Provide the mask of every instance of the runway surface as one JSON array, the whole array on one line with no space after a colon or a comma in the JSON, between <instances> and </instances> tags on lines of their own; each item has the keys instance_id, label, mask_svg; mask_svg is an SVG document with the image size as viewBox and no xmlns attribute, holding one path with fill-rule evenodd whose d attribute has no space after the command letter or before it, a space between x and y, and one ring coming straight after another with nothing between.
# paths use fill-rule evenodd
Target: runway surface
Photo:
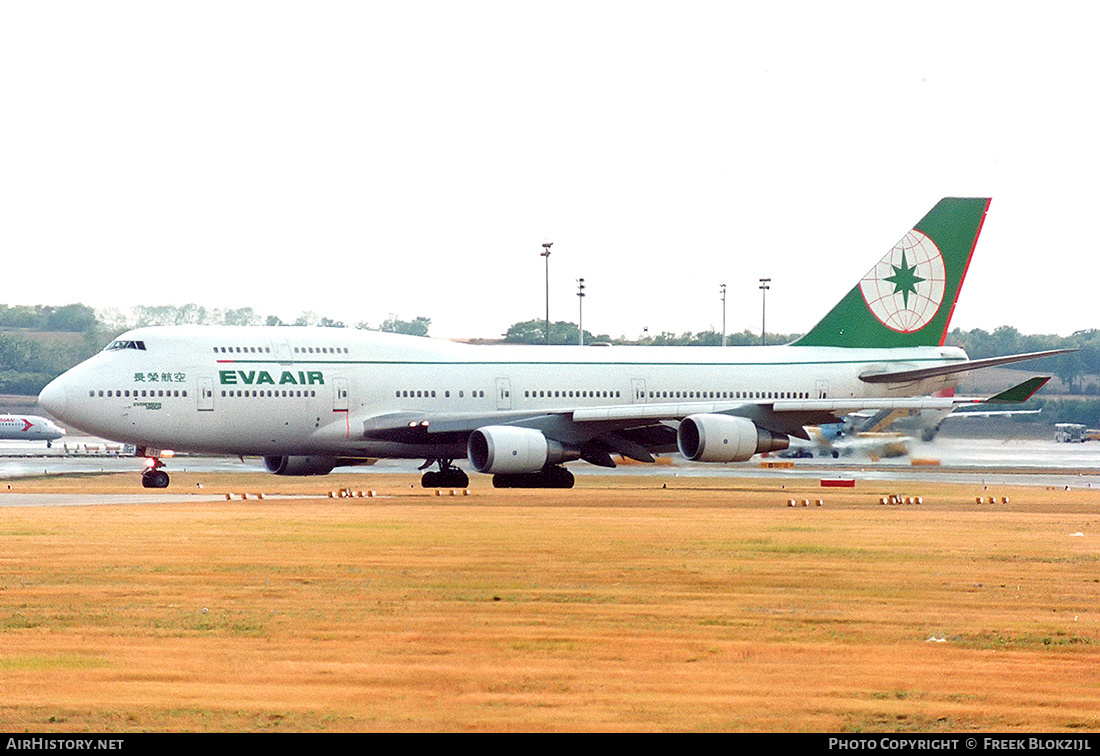
<instances>
[{"instance_id":1,"label":"runway surface","mask_svg":"<svg viewBox=\"0 0 1100 756\"><path fill-rule=\"evenodd\" d=\"M1100 488L1100 444L1093 442L1069 444L1033 439L966 439L941 437L930 443L915 443L910 457L874 461L864 457L796 459L756 458L751 462L725 465L691 463L675 456L662 465L629 464L611 470L584 464L569 465L576 476L608 475L728 478L799 479L840 478L870 481L934 480L939 482L1079 488ZM121 450L98 439L75 437L48 450L42 443L0 442L0 506L70 506L96 504L168 503L224 500L224 496L186 490L153 492L140 490L139 475L144 466L141 459L121 455ZM136 492L130 494L30 494L5 492L4 488L19 478L103 472L112 473L133 472ZM263 472L263 462L257 458L179 456L169 461L165 469L170 472ZM418 475L419 460L381 460L374 465L343 468L338 472L368 476L380 473Z\"/></svg>"}]
</instances>

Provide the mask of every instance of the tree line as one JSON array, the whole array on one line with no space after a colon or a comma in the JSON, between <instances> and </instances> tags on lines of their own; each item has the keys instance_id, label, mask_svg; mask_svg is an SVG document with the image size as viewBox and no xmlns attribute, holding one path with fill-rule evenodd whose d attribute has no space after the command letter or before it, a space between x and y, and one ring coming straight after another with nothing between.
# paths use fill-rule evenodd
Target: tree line
<instances>
[{"instance_id":1,"label":"tree line","mask_svg":"<svg viewBox=\"0 0 1100 756\"><path fill-rule=\"evenodd\" d=\"M365 329L427 337L432 322L421 315L406 321L393 314L375 326L363 321L352 325L308 311L289 322L245 308L208 308L194 304L133 307L127 314L114 307L99 311L80 303L61 306L0 305L0 394L36 395L50 380L103 348L120 333L131 328L156 325L290 325ZM1021 333L1012 326L1002 326L990 332L981 329L949 331L946 344L963 347L973 359L1018 353L1073 348L1072 353L1028 363L1028 369L1057 376L1074 402L1039 394L1030 405L1043 407L1044 422L1078 422L1100 428L1100 329L1081 330L1069 336ZM712 329L696 332L643 334L635 339L585 332L584 343L632 344L654 346L720 346L724 336ZM495 342L525 344L546 344L546 320L537 318L513 323ZM725 334L728 346L789 343L800 334L759 334L748 330ZM579 325L566 321L550 323L550 344L578 344Z\"/></svg>"},{"instance_id":2,"label":"tree line","mask_svg":"<svg viewBox=\"0 0 1100 756\"><path fill-rule=\"evenodd\" d=\"M1012 326L1002 326L991 332L980 329L965 331L957 328L949 332L945 344L962 347L972 359L1071 348L1074 352L1027 363L1027 368L1057 376L1070 394L1100 396L1100 329L1081 330L1067 337L1055 335L1024 335ZM722 334L712 329L698 332L644 334L637 339L613 338L606 334L594 335L586 329L584 343L634 344L652 346L720 346L723 342ZM502 335L505 343L547 344L545 319L533 319L515 323ZM802 335L770 333L765 335L747 330L725 334L727 346L790 343ZM550 344L578 344L578 325L564 320L550 323Z\"/></svg>"},{"instance_id":3,"label":"tree line","mask_svg":"<svg viewBox=\"0 0 1100 756\"><path fill-rule=\"evenodd\" d=\"M647 331L634 340L624 336L612 337L607 334L593 334L585 329L584 344L600 343L625 345L662 346L721 346L723 341L722 333L710 329L696 333L692 332L675 333L666 331L650 335ZM504 343L527 344L547 344L545 319L533 319L515 323L508 328L501 339ZM550 333L549 344L554 345L574 345L579 343L579 326L575 323L564 321L550 322ZM726 333L727 346L736 346L760 344L762 340L760 334L746 330L739 333ZM797 338L798 334L767 334L766 344L782 344Z\"/></svg>"},{"instance_id":4,"label":"tree line","mask_svg":"<svg viewBox=\"0 0 1100 756\"><path fill-rule=\"evenodd\" d=\"M127 314L116 308L109 308L98 313L98 319L104 331L116 335L127 329L149 326L190 325L270 326L311 326L345 328L348 324L310 311L304 311L293 321L285 321L274 315L263 316L250 307L232 309L210 308L193 304L180 305L134 306ZM356 323L353 327L358 329L375 330L421 336L427 336L431 320L424 317L417 317L410 321L405 321L392 314L377 327L365 322Z\"/></svg>"}]
</instances>

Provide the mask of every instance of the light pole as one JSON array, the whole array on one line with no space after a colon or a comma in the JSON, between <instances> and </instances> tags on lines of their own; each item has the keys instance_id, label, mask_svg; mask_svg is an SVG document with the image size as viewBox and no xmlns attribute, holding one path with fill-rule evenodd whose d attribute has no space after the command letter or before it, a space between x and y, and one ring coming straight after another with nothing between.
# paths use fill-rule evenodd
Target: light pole
<instances>
[{"instance_id":1,"label":"light pole","mask_svg":"<svg viewBox=\"0 0 1100 756\"><path fill-rule=\"evenodd\" d=\"M550 249L553 243L547 242L542 244L544 251L540 254L545 258L546 278L546 308L545 331L545 336L546 344L550 345L550 330L549 307L549 277L548 266L550 253Z\"/></svg>"},{"instance_id":2,"label":"light pole","mask_svg":"<svg viewBox=\"0 0 1100 756\"><path fill-rule=\"evenodd\" d=\"M723 347L727 346L726 327L726 284L720 284L720 289L722 305L722 345Z\"/></svg>"},{"instance_id":3,"label":"light pole","mask_svg":"<svg viewBox=\"0 0 1100 756\"><path fill-rule=\"evenodd\" d=\"M583 315L583 302L585 285L584 284L584 278L577 279L578 287L578 292L579 324L579 334L578 339L579 346L584 346Z\"/></svg>"},{"instance_id":4,"label":"light pole","mask_svg":"<svg viewBox=\"0 0 1100 756\"><path fill-rule=\"evenodd\" d=\"M762 345L766 345L766 293L769 288L770 278L760 278L760 288L762 292L762 333L761 337L762 341Z\"/></svg>"}]
</instances>

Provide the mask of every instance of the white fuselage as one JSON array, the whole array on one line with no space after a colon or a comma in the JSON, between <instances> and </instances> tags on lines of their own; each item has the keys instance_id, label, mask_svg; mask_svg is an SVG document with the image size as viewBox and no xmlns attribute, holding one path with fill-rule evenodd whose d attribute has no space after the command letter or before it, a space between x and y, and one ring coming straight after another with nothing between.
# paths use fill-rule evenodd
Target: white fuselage
<instances>
[{"instance_id":1,"label":"white fuselage","mask_svg":"<svg viewBox=\"0 0 1100 756\"><path fill-rule=\"evenodd\" d=\"M0 415L0 439L7 440L53 441L65 435L65 431L47 418L25 415Z\"/></svg>"},{"instance_id":2,"label":"white fuselage","mask_svg":"<svg viewBox=\"0 0 1100 756\"><path fill-rule=\"evenodd\" d=\"M336 328L179 326L139 328L122 335L108 348L56 379L40 395L44 406L62 421L105 439L156 449L260 456L302 454L422 458L463 456L461 449L365 438L364 434L379 417L407 415L503 418L519 412L688 403L916 396L953 386L952 376L896 387L860 381L860 373L944 364L967 360L962 349L947 347L880 349L786 346L712 348L698 347L565 347L478 345Z\"/></svg>"}]
</instances>

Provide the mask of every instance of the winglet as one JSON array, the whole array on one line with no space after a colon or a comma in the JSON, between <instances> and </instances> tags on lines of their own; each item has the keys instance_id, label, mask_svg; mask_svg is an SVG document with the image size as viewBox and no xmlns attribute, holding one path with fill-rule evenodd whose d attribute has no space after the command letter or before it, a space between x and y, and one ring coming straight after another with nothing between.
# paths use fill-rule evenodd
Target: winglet
<instances>
[{"instance_id":1,"label":"winglet","mask_svg":"<svg viewBox=\"0 0 1100 756\"><path fill-rule=\"evenodd\" d=\"M944 198L918 222L818 324L793 344L805 346L875 347L942 346L990 202L989 198Z\"/></svg>"},{"instance_id":2,"label":"winglet","mask_svg":"<svg viewBox=\"0 0 1100 756\"><path fill-rule=\"evenodd\" d=\"M1020 403L1028 400L1052 378L1049 375L1044 377L1035 377L1023 382L991 397L985 400L983 403Z\"/></svg>"}]
</instances>

